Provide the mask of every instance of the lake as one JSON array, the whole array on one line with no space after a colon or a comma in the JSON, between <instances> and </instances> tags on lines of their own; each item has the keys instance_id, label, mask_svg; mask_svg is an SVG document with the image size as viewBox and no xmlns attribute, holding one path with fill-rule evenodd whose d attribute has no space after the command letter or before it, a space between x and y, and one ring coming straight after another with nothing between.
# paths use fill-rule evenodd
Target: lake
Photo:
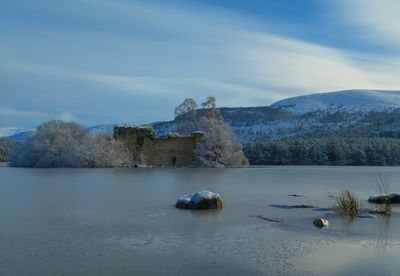
<instances>
[{"instance_id":1,"label":"lake","mask_svg":"<svg viewBox=\"0 0 400 276\"><path fill-rule=\"evenodd\" d=\"M255 167L235 169L160 168L154 169L40 169L12 168L1 166L0 171L0 275L205 275L264 275L269 274L311 275L398 274L400 270L400 233L399 229L400 208L395 206L391 217L359 218L351 220L338 216L331 208L334 204L333 196L348 186L358 195L364 207L370 207L366 201L369 196L377 193L376 181L380 173L388 178L392 192L400 192L400 167ZM177 198L183 194L205 189L218 193L224 198L225 208L219 211L201 211L179 210L174 207ZM328 228L318 229L313 224L313 218L325 217L331 222ZM306 209L290 209L290 205L307 204L317 207ZM257 218L258 215L278 220L278 224ZM294 198L288 194L304 195Z\"/></svg>"}]
</instances>

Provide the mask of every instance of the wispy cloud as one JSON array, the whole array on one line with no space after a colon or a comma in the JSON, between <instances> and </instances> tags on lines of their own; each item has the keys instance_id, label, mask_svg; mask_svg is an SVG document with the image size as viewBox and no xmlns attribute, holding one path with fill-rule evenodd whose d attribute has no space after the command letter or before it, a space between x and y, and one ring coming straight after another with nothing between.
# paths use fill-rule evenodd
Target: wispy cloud
<instances>
[{"instance_id":1,"label":"wispy cloud","mask_svg":"<svg viewBox=\"0 0 400 276\"><path fill-rule=\"evenodd\" d=\"M42 112L37 111L25 110L16 109L8 107L0 106L0 116L9 117L28 118L32 118L32 117L41 119L45 118L49 116L49 114Z\"/></svg>"},{"instance_id":2,"label":"wispy cloud","mask_svg":"<svg viewBox=\"0 0 400 276\"><path fill-rule=\"evenodd\" d=\"M382 0L378 1L372 0L340 0L335 2L336 7L341 20L346 23L351 27L360 27L363 32L363 36L365 40L378 44L384 44L393 47L398 47L400 44L400 35L399 37L400 29L399 19L400 7L400 1L394 0Z\"/></svg>"},{"instance_id":3,"label":"wispy cloud","mask_svg":"<svg viewBox=\"0 0 400 276\"><path fill-rule=\"evenodd\" d=\"M400 57L371 53L362 53L332 47L279 34L277 25L250 19L232 11L200 4L181 5L139 1L130 2L97 0L85 1L74 0L75 6L61 0L57 5L42 1L38 1L37 13L51 23L5 18L9 25L19 27L18 32L12 32L1 27L4 43L0 45L1 71L8 73L0 77L0 82L12 88L11 78L25 78L17 90L6 99L6 106L18 106L20 99L34 91L36 96L32 103L35 109L42 109L52 114L67 112L82 120L89 121L87 113L99 114L90 120L106 120L107 116L114 116L113 120L149 121L170 118L174 106L185 97L200 99L210 95L216 96L221 106L253 105L267 105L278 99L318 91L328 91L352 88L393 89L400 87ZM391 20L372 19L368 22L361 22L361 16L355 15L354 19L365 25L372 24L376 21L384 25L390 25ZM376 26L376 33L385 32L389 36L398 28L398 24L380 32ZM365 9L356 11L361 14L371 11L369 3Z\"/></svg>"}]
</instances>

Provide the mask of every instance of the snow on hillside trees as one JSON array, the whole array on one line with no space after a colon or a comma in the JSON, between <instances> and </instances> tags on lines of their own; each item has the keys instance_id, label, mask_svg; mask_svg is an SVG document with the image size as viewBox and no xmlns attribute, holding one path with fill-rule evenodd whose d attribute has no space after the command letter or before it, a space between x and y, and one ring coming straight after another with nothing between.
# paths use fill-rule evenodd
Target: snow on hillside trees
<instances>
[{"instance_id":1,"label":"snow on hillside trees","mask_svg":"<svg viewBox=\"0 0 400 276\"><path fill-rule=\"evenodd\" d=\"M337 137L327 138L322 137L318 138L299 138L275 141L261 141L248 143L244 145L244 150L251 164L258 165L354 165L361 166L365 165L378 166L396 166L400 165L400 139L396 138L376 137Z\"/></svg>"}]
</instances>

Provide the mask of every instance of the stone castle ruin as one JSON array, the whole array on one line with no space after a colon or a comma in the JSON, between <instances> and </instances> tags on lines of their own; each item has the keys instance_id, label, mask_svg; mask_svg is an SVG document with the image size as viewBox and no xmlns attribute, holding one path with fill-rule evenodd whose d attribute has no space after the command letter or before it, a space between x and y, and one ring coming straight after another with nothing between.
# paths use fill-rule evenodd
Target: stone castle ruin
<instances>
[{"instance_id":1,"label":"stone castle ruin","mask_svg":"<svg viewBox=\"0 0 400 276\"><path fill-rule=\"evenodd\" d=\"M162 166L189 166L193 164L194 158L194 150L205 134L201 132L195 132L188 136L181 136L172 134L162 137L157 137L153 128L149 127L125 126L116 126L114 129L114 138L119 141L122 141L128 149L130 155L131 163L135 166L145 165Z\"/></svg>"}]
</instances>

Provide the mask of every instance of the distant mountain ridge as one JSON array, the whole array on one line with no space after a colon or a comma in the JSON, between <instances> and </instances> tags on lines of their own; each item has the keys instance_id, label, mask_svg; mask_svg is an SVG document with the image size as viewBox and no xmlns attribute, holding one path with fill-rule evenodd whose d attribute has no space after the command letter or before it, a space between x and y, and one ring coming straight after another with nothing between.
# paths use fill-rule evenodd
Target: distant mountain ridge
<instances>
[{"instance_id":1,"label":"distant mountain ridge","mask_svg":"<svg viewBox=\"0 0 400 276\"><path fill-rule=\"evenodd\" d=\"M18 133L12 134L14 135L4 137L0 137L2 139L4 139L17 142L22 142L26 141L26 139L34 134L36 132L33 130L29 130L31 131L25 131Z\"/></svg>"},{"instance_id":2,"label":"distant mountain ridge","mask_svg":"<svg viewBox=\"0 0 400 276\"><path fill-rule=\"evenodd\" d=\"M357 89L355 90L348 90L332 92L310 94L281 100L272 104L271 107L287 106L285 107L293 106L292 111L302 112L303 113L318 110L324 111L332 107L344 107L351 111L361 110L365 111L372 110L385 110L400 107L400 90L365 90Z\"/></svg>"},{"instance_id":3,"label":"distant mountain ridge","mask_svg":"<svg viewBox=\"0 0 400 276\"><path fill-rule=\"evenodd\" d=\"M311 94L302 96L294 97L278 101L269 106L255 107L220 108L221 114L232 129L235 139L243 143L254 141L286 139L296 137L315 137L344 136L375 137L379 136L400 137L400 90L362 90L358 89L333 92ZM160 136L170 132L176 132L176 125L174 121L150 123ZM103 124L87 128L93 133L99 133L112 131L115 124ZM22 141L34 132L27 131L8 136L8 140Z\"/></svg>"},{"instance_id":4,"label":"distant mountain ridge","mask_svg":"<svg viewBox=\"0 0 400 276\"><path fill-rule=\"evenodd\" d=\"M15 127L3 127L5 128L0 128L0 137L7 137L11 136L24 132L31 131L30 129Z\"/></svg>"}]
</instances>

